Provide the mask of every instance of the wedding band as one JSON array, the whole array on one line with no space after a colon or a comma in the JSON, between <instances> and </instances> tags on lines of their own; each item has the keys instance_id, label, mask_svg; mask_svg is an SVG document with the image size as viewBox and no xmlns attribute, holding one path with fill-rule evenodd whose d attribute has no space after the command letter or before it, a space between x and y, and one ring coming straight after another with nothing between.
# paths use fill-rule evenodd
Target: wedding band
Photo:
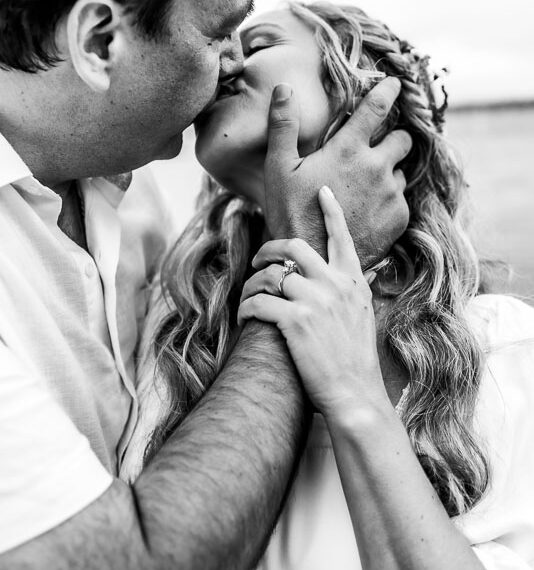
<instances>
[{"instance_id":1,"label":"wedding band","mask_svg":"<svg viewBox=\"0 0 534 570\"><path fill-rule=\"evenodd\" d=\"M281 297L285 297L283 286L285 278L292 273L298 272L298 267L295 261L291 260L285 260L284 265L282 271L282 275L279 282L278 287Z\"/></svg>"}]
</instances>

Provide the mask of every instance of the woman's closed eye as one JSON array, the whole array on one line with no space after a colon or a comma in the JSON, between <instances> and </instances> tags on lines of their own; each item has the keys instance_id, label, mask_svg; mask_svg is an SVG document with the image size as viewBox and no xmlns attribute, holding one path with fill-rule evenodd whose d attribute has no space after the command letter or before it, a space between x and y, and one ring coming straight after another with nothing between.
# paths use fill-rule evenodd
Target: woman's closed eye
<instances>
[{"instance_id":1,"label":"woman's closed eye","mask_svg":"<svg viewBox=\"0 0 534 570\"><path fill-rule=\"evenodd\" d=\"M244 57L250 57L254 54L267 48L272 47L270 43L264 40L252 41L245 49L244 52Z\"/></svg>"},{"instance_id":2,"label":"woman's closed eye","mask_svg":"<svg viewBox=\"0 0 534 570\"><path fill-rule=\"evenodd\" d=\"M244 56L249 57L260 51L282 44L286 41L281 33L277 30L270 30L271 26L266 27L262 25L255 28L257 29L247 30L241 35Z\"/></svg>"}]
</instances>

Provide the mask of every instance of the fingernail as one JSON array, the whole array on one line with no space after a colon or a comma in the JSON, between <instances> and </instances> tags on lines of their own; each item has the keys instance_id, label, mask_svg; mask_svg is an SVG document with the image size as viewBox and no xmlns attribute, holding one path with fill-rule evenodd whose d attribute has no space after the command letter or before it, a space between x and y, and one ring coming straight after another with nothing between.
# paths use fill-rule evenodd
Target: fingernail
<instances>
[{"instance_id":1,"label":"fingernail","mask_svg":"<svg viewBox=\"0 0 534 570\"><path fill-rule=\"evenodd\" d=\"M329 187L325 185L325 186L322 187L321 190L327 197L333 200L335 200L335 197L332 191Z\"/></svg>"},{"instance_id":2,"label":"fingernail","mask_svg":"<svg viewBox=\"0 0 534 570\"><path fill-rule=\"evenodd\" d=\"M369 271L371 272L366 273L365 277L369 286L373 284L377 277L377 273L373 271Z\"/></svg>"},{"instance_id":3,"label":"fingernail","mask_svg":"<svg viewBox=\"0 0 534 570\"><path fill-rule=\"evenodd\" d=\"M273 96L275 103L282 103L288 101L291 97L293 93L292 89L289 85L285 84L280 84L275 88Z\"/></svg>"}]
</instances>

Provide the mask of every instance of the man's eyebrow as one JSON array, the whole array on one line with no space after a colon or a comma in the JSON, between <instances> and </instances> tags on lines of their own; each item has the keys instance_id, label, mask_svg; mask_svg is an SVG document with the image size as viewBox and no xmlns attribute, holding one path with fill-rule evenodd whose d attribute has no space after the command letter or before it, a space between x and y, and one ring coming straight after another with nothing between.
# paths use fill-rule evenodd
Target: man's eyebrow
<instances>
[{"instance_id":1,"label":"man's eyebrow","mask_svg":"<svg viewBox=\"0 0 534 570\"><path fill-rule=\"evenodd\" d=\"M229 13L224 19L222 23L222 27L226 29L230 29L237 28L246 18L252 14L255 9L255 0L248 0L239 10Z\"/></svg>"},{"instance_id":2,"label":"man's eyebrow","mask_svg":"<svg viewBox=\"0 0 534 570\"><path fill-rule=\"evenodd\" d=\"M249 0L247 8L246 17L251 16L255 9L255 0Z\"/></svg>"}]
</instances>

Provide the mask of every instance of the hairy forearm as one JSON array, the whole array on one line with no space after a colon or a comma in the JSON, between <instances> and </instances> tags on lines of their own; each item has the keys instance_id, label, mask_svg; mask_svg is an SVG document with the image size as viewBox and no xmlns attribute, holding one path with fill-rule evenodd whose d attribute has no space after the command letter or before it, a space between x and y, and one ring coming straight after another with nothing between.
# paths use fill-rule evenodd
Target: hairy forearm
<instances>
[{"instance_id":1,"label":"hairy forearm","mask_svg":"<svg viewBox=\"0 0 534 570\"><path fill-rule=\"evenodd\" d=\"M254 322L249 324L222 373L199 405L170 439L139 479L134 488L149 551L158 562L156 567L249 569L260 555L278 514L303 436L304 414L303 397L293 365L286 351L284 342L275 329Z\"/></svg>"},{"instance_id":2,"label":"hairy forearm","mask_svg":"<svg viewBox=\"0 0 534 570\"><path fill-rule=\"evenodd\" d=\"M483 567L465 539L452 523L414 454L408 437L393 408L385 406L380 409L370 410L327 420L333 441L336 459L355 532L363 570L458 570L483 570Z\"/></svg>"},{"instance_id":3,"label":"hairy forearm","mask_svg":"<svg viewBox=\"0 0 534 570\"><path fill-rule=\"evenodd\" d=\"M245 330L225 368L201 402L161 449L132 488L117 479L105 494L78 515L44 535L0 557L0 569L108 570L119 568L134 570L171 570L250 569L260 556L276 520L304 436L305 411L301 389L283 340L276 329L252 321Z\"/></svg>"}]
</instances>

